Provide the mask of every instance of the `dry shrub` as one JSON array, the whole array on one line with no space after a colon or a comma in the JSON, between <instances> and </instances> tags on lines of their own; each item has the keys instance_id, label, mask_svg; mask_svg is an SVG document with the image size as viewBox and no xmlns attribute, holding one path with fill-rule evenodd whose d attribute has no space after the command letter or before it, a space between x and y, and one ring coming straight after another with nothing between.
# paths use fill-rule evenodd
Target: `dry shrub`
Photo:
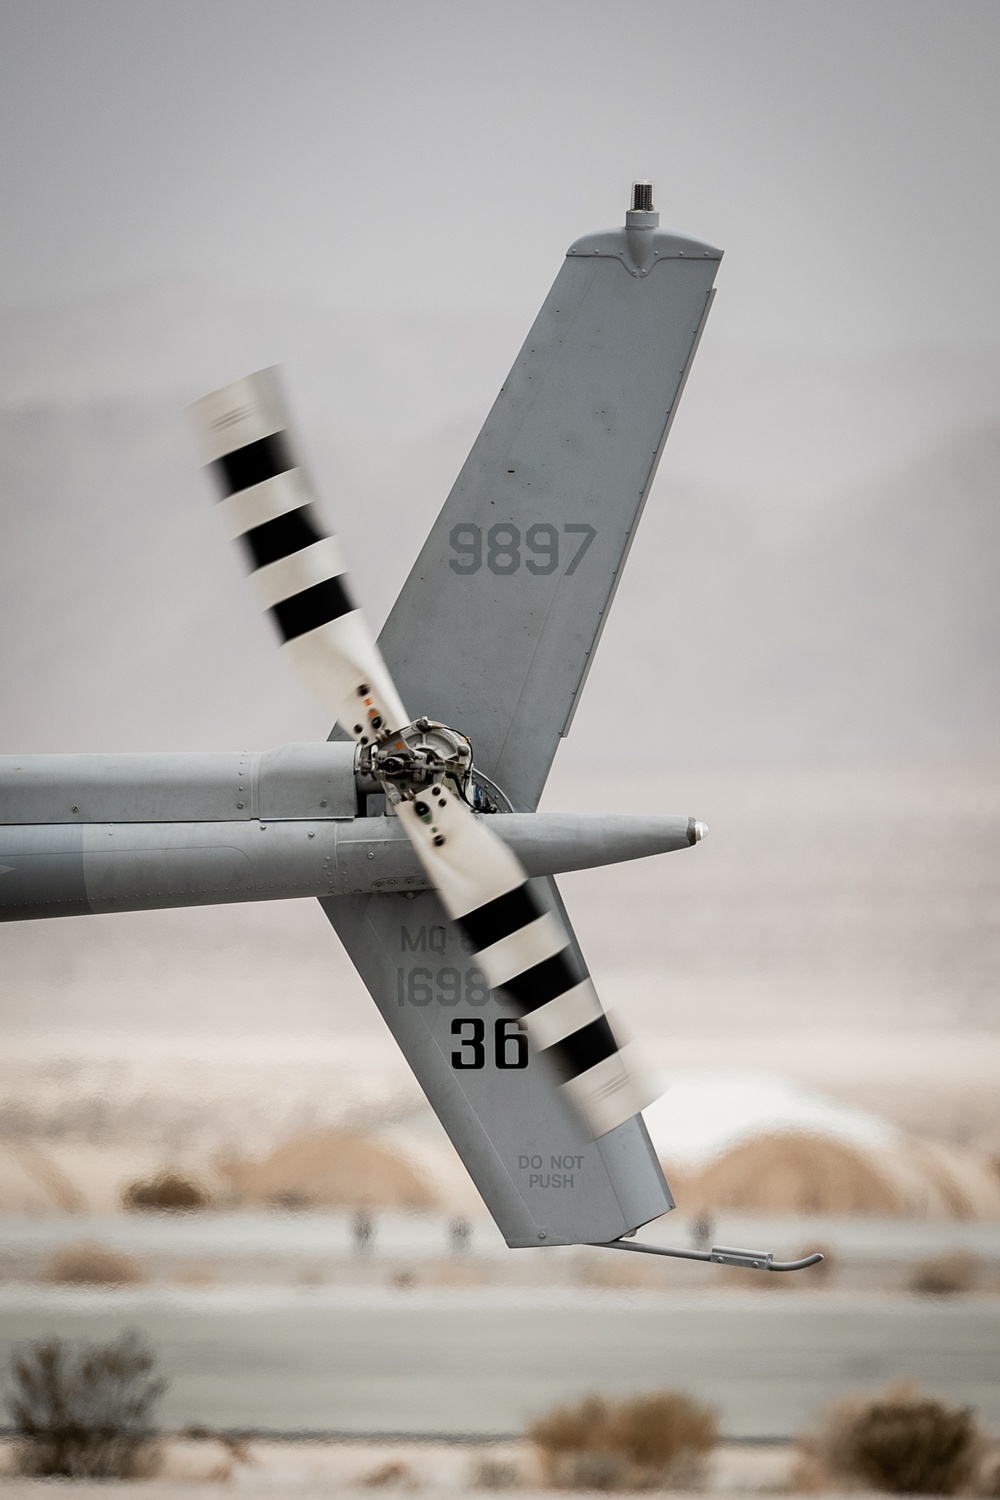
<instances>
[{"instance_id":1,"label":"dry shrub","mask_svg":"<svg viewBox=\"0 0 1000 1500\"><path fill-rule=\"evenodd\" d=\"M480 1457L473 1467L472 1476L473 1487L495 1491L516 1488L522 1483L523 1477L517 1465L513 1462L491 1454Z\"/></svg>"},{"instance_id":2,"label":"dry shrub","mask_svg":"<svg viewBox=\"0 0 1000 1500\"><path fill-rule=\"evenodd\" d=\"M1000 1448L986 1448L984 1452L973 1483L973 1493L988 1500L996 1500L1000 1495Z\"/></svg>"},{"instance_id":3,"label":"dry shrub","mask_svg":"<svg viewBox=\"0 0 1000 1500\"><path fill-rule=\"evenodd\" d=\"M970 1292L974 1289L979 1278L980 1267L977 1258L969 1252L956 1250L920 1261L914 1267L908 1284L911 1291L923 1295L947 1295Z\"/></svg>"},{"instance_id":4,"label":"dry shrub","mask_svg":"<svg viewBox=\"0 0 1000 1500\"><path fill-rule=\"evenodd\" d=\"M663 1392L627 1400L619 1405L613 1427L620 1448L638 1470L655 1477L675 1468L680 1458L709 1453L719 1441L715 1414L678 1393Z\"/></svg>"},{"instance_id":5,"label":"dry shrub","mask_svg":"<svg viewBox=\"0 0 1000 1500\"><path fill-rule=\"evenodd\" d=\"M576 1406L555 1408L533 1422L527 1430L527 1438L540 1449L543 1456L586 1450L589 1446L596 1432L605 1430L609 1421L610 1409L607 1402L597 1397L587 1397Z\"/></svg>"},{"instance_id":6,"label":"dry shrub","mask_svg":"<svg viewBox=\"0 0 1000 1500\"><path fill-rule=\"evenodd\" d=\"M45 1265L42 1279L60 1284L112 1286L137 1284L145 1279L141 1264L128 1254L96 1242L80 1241L65 1246L54 1252Z\"/></svg>"},{"instance_id":7,"label":"dry shrub","mask_svg":"<svg viewBox=\"0 0 1000 1500\"><path fill-rule=\"evenodd\" d=\"M695 1487L701 1480L705 1457L719 1441L714 1413L678 1393L664 1392L613 1402L590 1396L575 1406L555 1409L530 1425L527 1435L539 1450L546 1484L562 1488L613 1489L673 1486Z\"/></svg>"},{"instance_id":8,"label":"dry shrub","mask_svg":"<svg viewBox=\"0 0 1000 1500\"><path fill-rule=\"evenodd\" d=\"M800 1445L804 1461L796 1478L810 1489L851 1485L897 1494L952 1495L967 1486L982 1463L984 1442L972 1412L926 1395L911 1385L893 1387L877 1398L848 1398L832 1407L815 1433L806 1437Z\"/></svg>"},{"instance_id":9,"label":"dry shrub","mask_svg":"<svg viewBox=\"0 0 1000 1500\"><path fill-rule=\"evenodd\" d=\"M121 1194L122 1207L130 1211L191 1212L207 1208L210 1202L209 1195L199 1184L175 1172L164 1171L149 1179L140 1179L126 1186Z\"/></svg>"},{"instance_id":10,"label":"dry shrub","mask_svg":"<svg viewBox=\"0 0 1000 1500\"><path fill-rule=\"evenodd\" d=\"M146 1476L155 1470L158 1453L149 1419L167 1383L154 1375L155 1358L137 1333L127 1332L106 1345L72 1345L58 1339L39 1342L12 1356L10 1373L14 1388L7 1404L18 1438L18 1460L21 1473L36 1476L122 1478Z\"/></svg>"}]
</instances>

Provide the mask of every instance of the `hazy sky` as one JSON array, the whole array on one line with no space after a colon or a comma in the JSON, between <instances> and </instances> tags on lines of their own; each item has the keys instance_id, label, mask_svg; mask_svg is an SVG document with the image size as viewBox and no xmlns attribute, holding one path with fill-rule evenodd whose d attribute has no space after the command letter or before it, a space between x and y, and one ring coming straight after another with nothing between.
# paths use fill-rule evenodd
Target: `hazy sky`
<instances>
[{"instance_id":1,"label":"hazy sky","mask_svg":"<svg viewBox=\"0 0 1000 1500\"><path fill-rule=\"evenodd\" d=\"M665 223L725 247L726 336L839 352L915 343L982 343L1000 339L998 148L1000 5L990 0L604 0L425 0L367 5L326 0L4 0L0 9L0 304L57 300L154 279L197 276L241 288L290 291L342 304L534 310L552 278L554 259L577 234L618 221L632 176L652 176Z\"/></svg>"}]
</instances>

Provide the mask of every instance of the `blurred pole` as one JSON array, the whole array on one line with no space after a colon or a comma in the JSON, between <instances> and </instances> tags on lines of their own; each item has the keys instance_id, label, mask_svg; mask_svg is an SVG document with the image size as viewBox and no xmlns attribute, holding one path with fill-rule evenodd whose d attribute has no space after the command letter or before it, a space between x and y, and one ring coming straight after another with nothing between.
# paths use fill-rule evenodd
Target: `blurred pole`
<instances>
[{"instance_id":1,"label":"blurred pole","mask_svg":"<svg viewBox=\"0 0 1000 1500\"><path fill-rule=\"evenodd\" d=\"M693 1247L697 1250L704 1251L711 1248L714 1238L715 1228L713 1216L707 1210L695 1215L691 1223L691 1232Z\"/></svg>"},{"instance_id":2,"label":"blurred pole","mask_svg":"<svg viewBox=\"0 0 1000 1500\"><path fill-rule=\"evenodd\" d=\"M369 1211L365 1208L360 1208L356 1211L353 1221L352 1230L355 1252L360 1255L370 1254L373 1250L375 1234L375 1224Z\"/></svg>"},{"instance_id":3,"label":"blurred pole","mask_svg":"<svg viewBox=\"0 0 1000 1500\"><path fill-rule=\"evenodd\" d=\"M472 1227L468 1220L461 1216L455 1216L449 1222L449 1234L451 1253L455 1255L462 1255L468 1252L471 1245Z\"/></svg>"}]
</instances>

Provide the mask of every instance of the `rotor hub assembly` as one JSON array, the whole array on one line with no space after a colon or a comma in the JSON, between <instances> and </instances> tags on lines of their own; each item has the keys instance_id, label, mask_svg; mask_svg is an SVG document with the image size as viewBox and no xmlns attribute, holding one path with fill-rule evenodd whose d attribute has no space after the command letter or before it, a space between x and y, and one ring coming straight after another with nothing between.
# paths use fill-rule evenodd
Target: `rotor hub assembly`
<instances>
[{"instance_id":1,"label":"rotor hub assembly","mask_svg":"<svg viewBox=\"0 0 1000 1500\"><path fill-rule=\"evenodd\" d=\"M448 780L459 797L465 798L472 767L472 746L468 739L446 725L422 716L385 739L360 749L358 770L384 785L388 794L394 801L415 793L419 790Z\"/></svg>"}]
</instances>

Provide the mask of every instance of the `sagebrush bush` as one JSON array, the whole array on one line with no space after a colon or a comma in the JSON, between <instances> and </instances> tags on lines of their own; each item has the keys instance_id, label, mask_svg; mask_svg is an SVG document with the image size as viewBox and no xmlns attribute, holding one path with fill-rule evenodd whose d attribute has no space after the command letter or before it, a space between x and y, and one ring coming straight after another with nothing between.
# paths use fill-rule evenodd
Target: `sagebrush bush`
<instances>
[{"instance_id":1,"label":"sagebrush bush","mask_svg":"<svg viewBox=\"0 0 1000 1500\"><path fill-rule=\"evenodd\" d=\"M592 1396L574 1406L558 1408L533 1422L527 1435L539 1450L546 1482L552 1486L602 1489L641 1488L674 1483L696 1484L700 1465L719 1439L714 1413L679 1393L663 1392L612 1402Z\"/></svg>"},{"instance_id":2,"label":"sagebrush bush","mask_svg":"<svg viewBox=\"0 0 1000 1500\"><path fill-rule=\"evenodd\" d=\"M557 1454L589 1450L597 1440L598 1445L608 1426L610 1410L608 1403L599 1397L589 1397L574 1406L555 1408L533 1422L527 1430L527 1437L545 1454Z\"/></svg>"},{"instance_id":3,"label":"sagebrush bush","mask_svg":"<svg viewBox=\"0 0 1000 1500\"><path fill-rule=\"evenodd\" d=\"M983 1458L984 1440L972 1412L931 1397L910 1386L891 1388L878 1398L849 1398L830 1409L817 1432L804 1439L801 1447L812 1468L813 1487L842 1482L896 1494L953 1495L968 1485Z\"/></svg>"},{"instance_id":4,"label":"sagebrush bush","mask_svg":"<svg viewBox=\"0 0 1000 1500\"><path fill-rule=\"evenodd\" d=\"M210 1202L208 1194L199 1184L175 1172L164 1171L151 1178L138 1180L126 1186L121 1195L122 1206L129 1211L190 1212L207 1208Z\"/></svg>"},{"instance_id":5,"label":"sagebrush bush","mask_svg":"<svg viewBox=\"0 0 1000 1500\"><path fill-rule=\"evenodd\" d=\"M985 1449L974 1483L974 1493L986 1500L996 1500L1000 1495L1000 1450L994 1447Z\"/></svg>"},{"instance_id":6,"label":"sagebrush bush","mask_svg":"<svg viewBox=\"0 0 1000 1500\"><path fill-rule=\"evenodd\" d=\"M516 1463L488 1454L479 1458L473 1467L471 1479L473 1487L488 1490L506 1490L519 1487L522 1482L522 1475Z\"/></svg>"},{"instance_id":7,"label":"sagebrush bush","mask_svg":"<svg viewBox=\"0 0 1000 1500\"><path fill-rule=\"evenodd\" d=\"M9 1371L13 1389L6 1402L18 1440L18 1462L21 1473L38 1476L125 1478L149 1473L155 1462L155 1433L151 1423L152 1412L166 1387L166 1381L154 1375L155 1358L139 1334L127 1332L105 1345L74 1345L57 1338L37 1343L13 1354Z\"/></svg>"}]
</instances>

